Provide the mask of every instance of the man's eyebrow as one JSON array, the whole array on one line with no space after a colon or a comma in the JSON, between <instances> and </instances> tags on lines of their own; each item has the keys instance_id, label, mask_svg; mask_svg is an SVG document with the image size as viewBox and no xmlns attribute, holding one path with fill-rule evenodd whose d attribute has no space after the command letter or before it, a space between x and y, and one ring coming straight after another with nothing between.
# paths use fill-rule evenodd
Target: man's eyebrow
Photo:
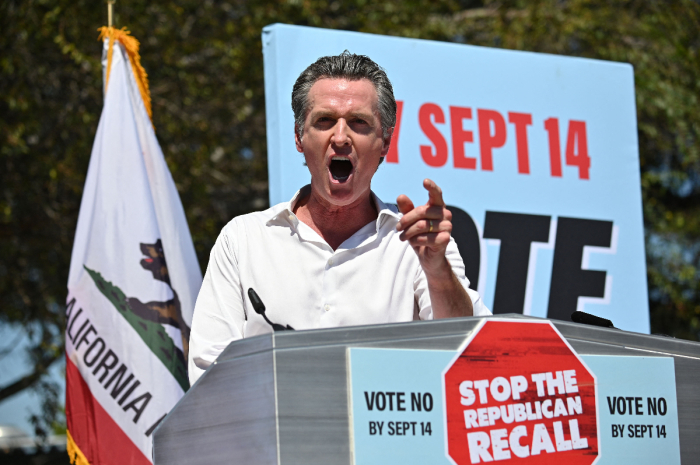
<instances>
[{"instance_id":1,"label":"man's eyebrow","mask_svg":"<svg viewBox=\"0 0 700 465\"><path fill-rule=\"evenodd\" d=\"M319 110L321 111L312 111L311 116L313 119L317 119L325 117L337 118L337 114L331 111ZM357 118L361 119L370 120L376 116L370 113L358 112L354 112L350 114L350 118Z\"/></svg>"},{"instance_id":2,"label":"man's eyebrow","mask_svg":"<svg viewBox=\"0 0 700 465\"><path fill-rule=\"evenodd\" d=\"M368 120L374 119L375 115L371 113L365 113L360 112L356 113L351 113L351 116L355 118L358 118Z\"/></svg>"},{"instance_id":3,"label":"man's eyebrow","mask_svg":"<svg viewBox=\"0 0 700 465\"><path fill-rule=\"evenodd\" d=\"M311 116L316 119L323 117L335 117L334 113L330 111L311 111Z\"/></svg>"}]
</instances>

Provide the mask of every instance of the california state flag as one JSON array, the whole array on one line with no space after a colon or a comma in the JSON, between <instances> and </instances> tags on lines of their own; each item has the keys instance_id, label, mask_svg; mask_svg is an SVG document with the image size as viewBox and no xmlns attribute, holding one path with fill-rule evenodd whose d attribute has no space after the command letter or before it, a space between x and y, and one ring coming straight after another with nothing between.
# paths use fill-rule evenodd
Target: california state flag
<instances>
[{"instance_id":1,"label":"california state flag","mask_svg":"<svg viewBox=\"0 0 700 465\"><path fill-rule=\"evenodd\" d=\"M139 62L138 43L126 30L102 27L105 98L87 175L72 254L68 286L66 340L66 412L68 431L68 450L72 463L96 465L109 464L149 464L152 459L152 431L188 389L186 362L193 308L202 279L183 209L150 120L150 99L146 75Z\"/></svg>"}]
</instances>

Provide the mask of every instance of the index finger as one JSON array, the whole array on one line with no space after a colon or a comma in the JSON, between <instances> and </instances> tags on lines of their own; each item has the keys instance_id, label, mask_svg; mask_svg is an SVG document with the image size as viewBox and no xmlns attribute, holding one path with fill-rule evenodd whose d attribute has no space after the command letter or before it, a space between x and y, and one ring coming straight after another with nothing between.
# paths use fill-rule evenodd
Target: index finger
<instances>
[{"instance_id":1,"label":"index finger","mask_svg":"<svg viewBox=\"0 0 700 465\"><path fill-rule=\"evenodd\" d=\"M433 181L429 179L425 179L423 183L424 189L428 190L429 196L428 204L438 206L446 206L442 196L442 191L440 187Z\"/></svg>"}]
</instances>

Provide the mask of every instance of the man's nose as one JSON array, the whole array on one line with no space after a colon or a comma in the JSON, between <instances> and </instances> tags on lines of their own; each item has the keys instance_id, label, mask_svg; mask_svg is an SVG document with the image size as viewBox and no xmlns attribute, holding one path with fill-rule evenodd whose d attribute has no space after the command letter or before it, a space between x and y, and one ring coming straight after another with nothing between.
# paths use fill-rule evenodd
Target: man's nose
<instances>
[{"instance_id":1,"label":"man's nose","mask_svg":"<svg viewBox=\"0 0 700 465\"><path fill-rule=\"evenodd\" d=\"M338 146L349 145L351 144L351 140L349 136L349 128L345 119L340 117L334 129L331 142Z\"/></svg>"}]
</instances>

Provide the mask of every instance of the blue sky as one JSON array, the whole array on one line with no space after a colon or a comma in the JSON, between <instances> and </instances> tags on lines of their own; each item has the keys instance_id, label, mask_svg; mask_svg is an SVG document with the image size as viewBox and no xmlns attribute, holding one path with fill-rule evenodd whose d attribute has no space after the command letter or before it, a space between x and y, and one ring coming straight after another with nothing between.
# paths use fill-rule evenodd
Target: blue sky
<instances>
[{"instance_id":1,"label":"blue sky","mask_svg":"<svg viewBox=\"0 0 700 465\"><path fill-rule=\"evenodd\" d=\"M24 332L20 326L0 325L0 386L4 386L24 375L29 373L28 361L25 350L29 342L28 336ZM30 388L25 390L0 403L0 424L17 426L31 436L34 435L33 428L29 420L30 414L39 412L41 398ZM65 371L64 362L62 358L51 367L50 374L53 379L61 385L61 400L65 395Z\"/></svg>"}]
</instances>

